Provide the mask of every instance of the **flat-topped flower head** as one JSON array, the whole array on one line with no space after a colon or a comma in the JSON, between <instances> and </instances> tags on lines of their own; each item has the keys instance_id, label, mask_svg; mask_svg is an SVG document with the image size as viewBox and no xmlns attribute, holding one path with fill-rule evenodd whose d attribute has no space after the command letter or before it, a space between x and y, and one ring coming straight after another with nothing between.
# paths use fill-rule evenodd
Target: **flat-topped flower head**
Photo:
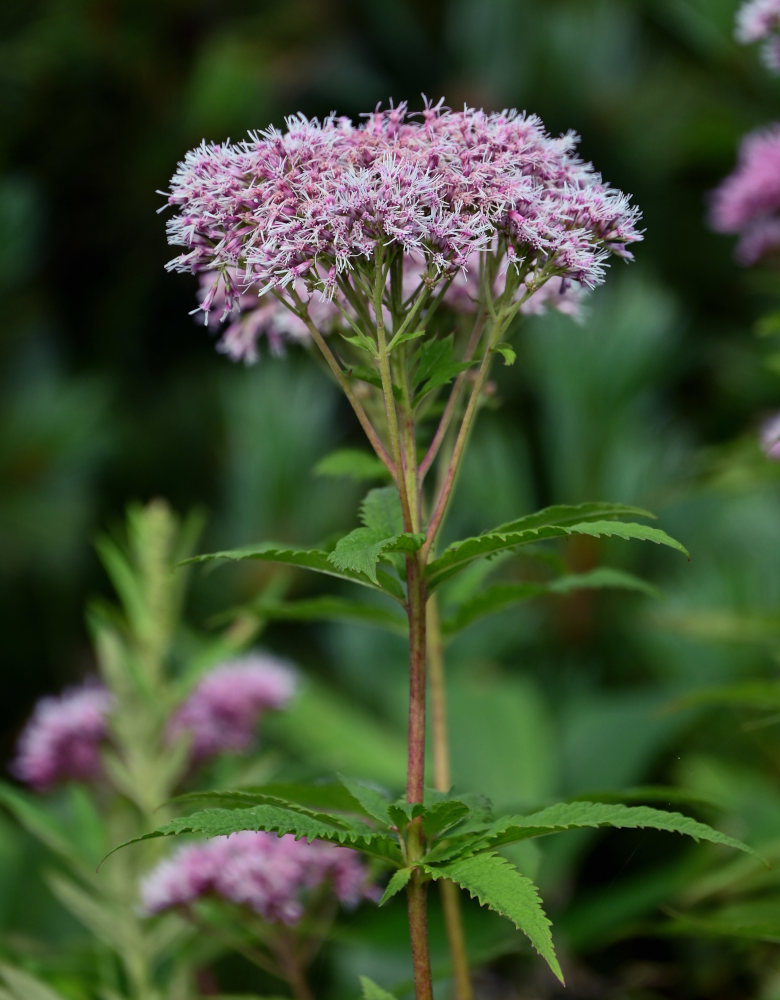
<instances>
[{"instance_id":1,"label":"flat-topped flower head","mask_svg":"<svg viewBox=\"0 0 780 1000\"><path fill-rule=\"evenodd\" d=\"M780 72L780 0L748 0L738 11L736 20L735 35L738 41L747 44L763 40L762 56L767 67L776 72Z\"/></svg>"},{"instance_id":2,"label":"flat-topped flower head","mask_svg":"<svg viewBox=\"0 0 780 1000\"><path fill-rule=\"evenodd\" d=\"M274 296L302 314L301 301L317 293L343 311L369 289L377 261L398 255L423 262L417 294L430 294L452 282L456 273L468 274L486 254L495 257L495 275L520 274L518 298L553 278L585 290L603 282L605 265L612 255L631 260L630 246L641 238L637 213L625 195L606 184L592 166L576 156L577 136L549 137L538 117L515 111L448 110L440 103L412 116L404 104L368 114L359 125L332 114L320 122L300 115L287 118L285 130L270 128L236 144L202 144L185 156L171 182L168 203L176 212L168 223L169 242L184 249L168 266L175 270L210 276L199 309L232 321L221 348L234 356L251 356L257 334L270 330L259 318L253 333L235 327L236 318L247 305L245 295Z\"/></svg>"},{"instance_id":3,"label":"flat-topped flower head","mask_svg":"<svg viewBox=\"0 0 780 1000\"><path fill-rule=\"evenodd\" d=\"M170 738L186 732L191 742L190 751L194 760L202 760L224 752L242 753L253 747L260 719L269 711L282 708L293 695L296 687L296 673L289 663L266 654L253 653L228 662L208 672L172 717L168 730Z\"/></svg>"},{"instance_id":4,"label":"flat-topped flower head","mask_svg":"<svg viewBox=\"0 0 780 1000\"><path fill-rule=\"evenodd\" d=\"M111 706L111 695L105 688L93 681L67 691L58 696L47 696L38 702L19 739L16 756L11 765L12 772L21 780L40 791L45 791L68 780L88 781L97 778L101 772L100 748L108 736L108 716Z\"/></svg>"},{"instance_id":5,"label":"flat-topped flower head","mask_svg":"<svg viewBox=\"0 0 780 1000\"><path fill-rule=\"evenodd\" d=\"M214 837L205 842L185 846L160 863L142 881L140 891L142 907L149 915L180 907L185 907L204 897L219 898L250 909L267 922L293 925L302 918L309 900L327 887L343 906L353 907L365 898L375 898L375 887L369 884L368 871L354 851L319 841L295 840L292 835L279 836L266 832L244 831L226 836Z\"/></svg>"},{"instance_id":6,"label":"flat-topped flower head","mask_svg":"<svg viewBox=\"0 0 780 1000\"><path fill-rule=\"evenodd\" d=\"M750 265L780 249L780 124L775 124L768 128L746 135L740 148L737 167L713 193L711 208L711 224L717 231L741 234L735 255L741 264Z\"/></svg>"}]
</instances>

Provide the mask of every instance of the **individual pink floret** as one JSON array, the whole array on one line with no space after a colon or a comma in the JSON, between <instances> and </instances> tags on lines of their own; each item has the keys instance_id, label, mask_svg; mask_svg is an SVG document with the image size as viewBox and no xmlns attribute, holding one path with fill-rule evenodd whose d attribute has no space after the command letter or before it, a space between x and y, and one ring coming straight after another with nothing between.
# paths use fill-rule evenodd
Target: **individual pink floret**
<instances>
[{"instance_id":1,"label":"individual pink floret","mask_svg":"<svg viewBox=\"0 0 780 1000\"><path fill-rule=\"evenodd\" d=\"M499 257L499 275L515 268L525 280L517 295L557 277L568 288L589 289L602 282L609 257L632 259L630 245L641 239L637 212L625 195L606 184L592 166L576 156L577 136L571 133L555 138L548 135L538 117L513 110L493 113L468 108L454 112L438 103L410 116L405 104L365 115L360 126L334 114L319 122L300 115L288 118L283 132L272 127L237 144L203 144L186 155L172 179L167 202L176 212L167 224L169 241L185 250L168 265L173 270L211 276L212 285L202 298L200 308L232 323L221 347L235 357L250 357L259 334L271 331L266 317L256 314L253 328L234 326L242 308L258 306L244 296L276 296L301 311L300 286L306 287L310 307L318 295L339 305L356 274L370 270L377 255L398 252L422 261L426 277L415 295L431 292L459 272L467 274L486 253Z\"/></svg>"},{"instance_id":2,"label":"individual pink floret","mask_svg":"<svg viewBox=\"0 0 780 1000\"><path fill-rule=\"evenodd\" d=\"M375 886L369 884L367 869L352 850L318 841L295 840L291 834L280 836L265 832L243 831L227 836L215 837L203 843L184 846L158 865L143 879L140 889L142 907L148 915L190 905L204 896L221 898L252 910L268 922L292 925L300 920L312 895L327 885L342 905L352 907L365 898L375 898Z\"/></svg>"},{"instance_id":3,"label":"individual pink floret","mask_svg":"<svg viewBox=\"0 0 780 1000\"><path fill-rule=\"evenodd\" d=\"M38 702L19 739L16 756L11 766L13 773L20 779L41 792L70 779L86 781L99 777L101 770L101 747L108 735L108 716L111 706L111 695L104 687L94 682L89 682L80 687L70 689L57 696L47 696Z\"/></svg>"},{"instance_id":4,"label":"individual pink floret","mask_svg":"<svg viewBox=\"0 0 780 1000\"><path fill-rule=\"evenodd\" d=\"M760 441L762 449L768 458L778 461L780 461L780 411L766 421L762 426L760 434Z\"/></svg>"},{"instance_id":5,"label":"individual pink floret","mask_svg":"<svg viewBox=\"0 0 780 1000\"><path fill-rule=\"evenodd\" d=\"M245 752L253 745L259 721L266 712L283 707L293 695L296 687L296 673L287 662L265 654L254 653L226 663L207 673L172 717L168 730L170 738L186 732L191 740L191 754L194 759L202 760L223 752Z\"/></svg>"}]
</instances>

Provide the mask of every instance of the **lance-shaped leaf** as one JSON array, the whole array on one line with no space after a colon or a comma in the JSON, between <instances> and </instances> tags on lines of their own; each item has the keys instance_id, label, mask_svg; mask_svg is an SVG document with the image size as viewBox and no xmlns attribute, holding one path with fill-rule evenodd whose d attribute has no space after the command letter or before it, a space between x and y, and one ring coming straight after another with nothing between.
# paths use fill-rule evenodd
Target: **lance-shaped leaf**
<instances>
[{"instance_id":1,"label":"lance-shaped leaf","mask_svg":"<svg viewBox=\"0 0 780 1000\"><path fill-rule=\"evenodd\" d=\"M290 601L262 600L251 604L251 610L266 619L289 621L335 621L373 625L405 636L408 627L406 618L382 606L329 595L319 597Z\"/></svg>"},{"instance_id":2,"label":"lance-shaped leaf","mask_svg":"<svg viewBox=\"0 0 780 1000\"><path fill-rule=\"evenodd\" d=\"M63 1000L63 995L54 990L41 980L23 970L6 963L0 963L0 976L14 1000Z\"/></svg>"},{"instance_id":3,"label":"lance-shaped leaf","mask_svg":"<svg viewBox=\"0 0 780 1000\"><path fill-rule=\"evenodd\" d=\"M341 776L339 783L272 783L260 786L231 790L194 791L177 797L175 801L192 806L207 806L231 809L242 809L263 803L279 805L316 816L334 811L363 817L371 822L378 821L384 828L388 828L387 801L374 789ZM384 812L380 813L379 806L384 802Z\"/></svg>"},{"instance_id":4,"label":"lance-shaped leaf","mask_svg":"<svg viewBox=\"0 0 780 1000\"><path fill-rule=\"evenodd\" d=\"M572 829L605 827L620 828L649 828L688 836L697 841L701 840L730 847L751 854L756 853L745 844L683 814L642 806L628 806L617 804L581 801L559 803L526 816L504 816L485 826L464 832L459 852L472 853L488 850L519 841ZM450 856L459 849L454 838L442 849ZM429 856L434 857L438 853L435 848Z\"/></svg>"},{"instance_id":5,"label":"lance-shaped leaf","mask_svg":"<svg viewBox=\"0 0 780 1000\"><path fill-rule=\"evenodd\" d=\"M315 814L273 804L260 804L251 807L234 809L217 808L201 810L185 817L179 817L153 831L119 845L115 850L143 840L192 833L207 837L226 835L245 830L266 831L281 834L291 834L297 839L318 839L349 846L387 861L400 862L400 854L396 840L391 834L373 829L363 822L346 817L320 813Z\"/></svg>"},{"instance_id":6,"label":"lance-shaped leaf","mask_svg":"<svg viewBox=\"0 0 780 1000\"><path fill-rule=\"evenodd\" d=\"M530 581L497 583L478 593L460 605L456 612L445 619L441 629L446 636L452 635L483 617L502 611L521 601L549 594L565 595L579 589L603 589L607 588L626 589L641 592L651 596L658 596L658 590L634 575L615 568L600 567L584 573L566 574L548 581Z\"/></svg>"},{"instance_id":7,"label":"lance-shaped leaf","mask_svg":"<svg viewBox=\"0 0 780 1000\"><path fill-rule=\"evenodd\" d=\"M639 507L604 501L597 501L571 505L552 505L497 526L494 531L517 531L549 525L567 525L599 520L607 520L618 517L635 517L655 519L655 515L651 512Z\"/></svg>"},{"instance_id":8,"label":"lance-shaped leaf","mask_svg":"<svg viewBox=\"0 0 780 1000\"><path fill-rule=\"evenodd\" d=\"M396 870L389 881L377 905L382 906L391 898L406 887L413 873L413 869L408 867Z\"/></svg>"},{"instance_id":9,"label":"lance-shaped leaf","mask_svg":"<svg viewBox=\"0 0 780 1000\"><path fill-rule=\"evenodd\" d=\"M330 560L329 553L320 549L295 549L269 542L258 545L200 555L184 561L183 565L200 562L254 560L278 563L299 568L303 568L377 589L403 602L404 596L400 583L393 577L386 573L378 573L376 582L359 571L340 567Z\"/></svg>"},{"instance_id":10,"label":"lance-shaped leaf","mask_svg":"<svg viewBox=\"0 0 780 1000\"><path fill-rule=\"evenodd\" d=\"M558 979L563 983L563 975L556 956L551 934L551 924L544 911L537 888L531 880L524 876L505 859L495 854L482 854L471 858L462 858L450 863L436 866L427 864L422 867L434 879L446 878L457 884L484 905L512 921L517 928L526 935L534 948L547 963Z\"/></svg>"},{"instance_id":11,"label":"lance-shaped leaf","mask_svg":"<svg viewBox=\"0 0 780 1000\"><path fill-rule=\"evenodd\" d=\"M426 576L429 592L474 560L486 557L530 543L574 535L585 535L595 537L615 537L623 539L648 541L667 546L688 555L687 550L677 541L661 530L633 522L596 520L568 525L548 525L520 530L497 529L452 544L435 560L429 564Z\"/></svg>"},{"instance_id":12,"label":"lance-shaped leaf","mask_svg":"<svg viewBox=\"0 0 780 1000\"><path fill-rule=\"evenodd\" d=\"M670 910L671 922L658 929L665 933L721 936L780 944L780 905L776 898L770 899L759 898L752 900L731 904L714 911L699 915L679 913Z\"/></svg>"}]
</instances>

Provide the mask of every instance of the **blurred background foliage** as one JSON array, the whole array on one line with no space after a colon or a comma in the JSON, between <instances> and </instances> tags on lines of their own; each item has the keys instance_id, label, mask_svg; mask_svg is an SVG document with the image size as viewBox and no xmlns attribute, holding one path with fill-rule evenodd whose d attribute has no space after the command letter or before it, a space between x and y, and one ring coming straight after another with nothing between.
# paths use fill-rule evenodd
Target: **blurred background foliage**
<instances>
[{"instance_id":1,"label":"blurred background foliage","mask_svg":"<svg viewBox=\"0 0 780 1000\"><path fill-rule=\"evenodd\" d=\"M82 613L88 596L109 591L92 547L96 533L119 522L128 501L163 495L181 512L201 506L208 514L204 551L268 538L311 543L352 526L361 488L312 473L317 460L337 446L361 444L352 416L302 350L243 369L214 353L211 335L193 322L194 282L162 270L170 254L157 208L179 157L202 139L236 138L294 112L358 114L391 97L418 105L420 93L489 108L514 106L538 113L552 133L572 128L583 135L581 152L642 207L647 235L630 270L618 266L591 300L582 326L557 316L530 321L520 336L518 362L496 375L495 406L482 414L448 531L475 531L546 503L606 499L647 505L692 552L690 565L644 547L579 541L565 552L570 565L584 570L604 560L644 574L662 590L663 598L592 592L533 603L463 633L450 650L454 774L458 786L491 794L500 806L522 807L552 797L656 785L678 785L720 827L755 844L777 838L780 758L776 703L705 692L776 678L780 645L780 466L765 461L756 444L756 427L780 402L773 335L756 336L760 318L777 302L778 277L735 267L729 240L706 229L707 192L732 168L741 135L780 116L780 84L731 36L737 0L299 0L208 3L203 0L6 0L0 11L0 291L5 319L0 332L0 578L6 682L0 755L5 760L35 699L95 670ZM712 882L723 857L624 834L562 838L535 860L571 971L571 997L730 1000L780 998L767 953L780 939L778 914L737 938L746 921L728 915L748 883L759 902L777 902L777 883L741 871ZM360 626L309 627L275 623L262 638L269 647L295 657L312 681L296 709L269 724L267 739L312 773L341 768L391 784L401 784L406 667L400 646ZM353 948L333 975L335 996L352 995L357 971L389 983L401 979L406 945L400 916L381 910L352 929ZM269 583L268 568L242 567L195 575L188 615L201 628ZM3 820L0 826L0 872L13 887L26 872L36 889L25 903L26 920L52 939L62 930L35 872L41 857ZM556 995L546 981L512 994L512 954L494 964L482 984L484 997ZM476 949L487 955L520 948L516 938L484 920L474 929ZM286 579L293 593L315 593L316 581ZM15 914L0 907L4 927Z\"/></svg>"}]
</instances>

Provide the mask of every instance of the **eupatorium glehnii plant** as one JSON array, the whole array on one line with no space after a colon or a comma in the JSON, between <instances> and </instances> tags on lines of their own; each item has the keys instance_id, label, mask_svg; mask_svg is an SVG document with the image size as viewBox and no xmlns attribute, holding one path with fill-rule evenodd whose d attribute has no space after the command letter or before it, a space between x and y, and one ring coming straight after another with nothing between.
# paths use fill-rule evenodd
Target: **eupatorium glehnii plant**
<instances>
[{"instance_id":1,"label":"eupatorium glehnii plant","mask_svg":"<svg viewBox=\"0 0 780 1000\"><path fill-rule=\"evenodd\" d=\"M399 606L407 623L409 646L408 778L405 794L396 801L351 777L281 795L277 789L221 794L212 807L171 822L149 836L194 832L215 836L243 830L261 830L348 845L394 869L381 902L404 890L407 897L416 997L432 998L425 901L431 881L440 882L459 1000L471 997L456 886L511 920L562 980L546 915L534 884L499 854L503 845L572 828L650 826L734 846L738 843L684 816L643 807L581 802L554 805L532 814L495 817L484 801L451 794L444 723L442 643L470 622L548 589L639 584L633 577L607 570L531 583L487 584L485 574L461 577L458 606L441 616L436 592L479 561L531 544L579 534L645 540L686 551L663 531L624 518L652 516L636 507L600 502L530 512L436 551L439 536L492 364L497 357L511 365L517 352L506 340L518 315L551 307L575 313L581 297L603 281L610 258L632 259L631 246L641 239L636 208L576 154L576 135L549 136L536 116L510 112L454 111L428 103L414 116L402 105L368 113L359 126L334 114L321 121L292 116L283 131L270 128L236 144L205 144L187 154L170 183L168 239L183 250L168 266L201 277L200 310L210 325L226 324L219 347L233 357L253 360L263 334L276 349L286 340L304 340L325 364L350 403L390 485L369 491L360 509L361 524L328 549L297 549L273 542L201 559L256 559L302 567L366 587L386 597L389 608L339 599L337 611L397 628ZM434 714L434 790L425 786L426 690L429 667ZM309 601L299 616L328 618L334 603ZM390 995L366 983L366 995Z\"/></svg>"}]
</instances>

